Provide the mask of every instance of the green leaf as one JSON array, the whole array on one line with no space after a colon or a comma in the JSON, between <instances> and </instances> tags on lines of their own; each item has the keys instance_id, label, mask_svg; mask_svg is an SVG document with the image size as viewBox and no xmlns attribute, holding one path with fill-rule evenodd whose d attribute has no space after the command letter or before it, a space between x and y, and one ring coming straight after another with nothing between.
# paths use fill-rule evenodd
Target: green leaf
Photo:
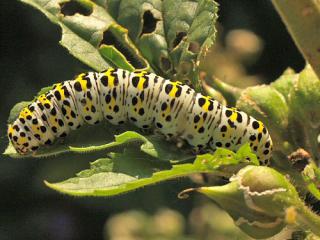
<instances>
[{"instance_id":1,"label":"green leaf","mask_svg":"<svg viewBox=\"0 0 320 240\"><path fill-rule=\"evenodd\" d=\"M294 137L301 145L299 146L306 149L313 157L315 159L319 161L320 157L319 144L317 139L320 132L320 110L319 106L320 102L320 80L310 66L306 66L306 67L299 75L298 79L294 82L294 86L290 90L289 95L289 99L288 103L290 110L290 120L291 120L293 129L301 129Z\"/></svg>"},{"instance_id":2,"label":"green leaf","mask_svg":"<svg viewBox=\"0 0 320 240\"><path fill-rule=\"evenodd\" d=\"M31 103L30 101L24 101L19 103L18 103L14 105L14 106L10 111L10 112L7 122L10 124L14 122L18 117L22 109Z\"/></svg>"},{"instance_id":3,"label":"green leaf","mask_svg":"<svg viewBox=\"0 0 320 240\"><path fill-rule=\"evenodd\" d=\"M192 158L192 155L187 153L186 149L182 150L177 148L176 146L164 141L163 137L155 135L148 135L144 136L136 132L132 131L128 131L115 136L115 141L107 144L97 146L81 147L70 147L70 151L78 153L88 153L94 151L98 151L107 150L114 147L135 142L141 142L140 149L141 151L149 155L162 161L182 161L187 160Z\"/></svg>"},{"instance_id":4,"label":"green leaf","mask_svg":"<svg viewBox=\"0 0 320 240\"><path fill-rule=\"evenodd\" d=\"M241 161L245 160L249 162L253 163L253 164L258 166L259 164L258 158L257 157L251 150L249 143L242 145L238 150L236 156L235 156L237 161Z\"/></svg>"},{"instance_id":5,"label":"green leaf","mask_svg":"<svg viewBox=\"0 0 320 240\"><path fill-rule=\"evenodd\" d=\"M62 36L60 44L66 48L72 55L92 68L99 71L104 70L110 66L114 66L121 67L128 70L132 70L136 68L144 68L148 69L148 63L142 56L139 51L134 45L128 36L127 30L122 28L108 13L104 8L96 4L92 1L86 0L74 0L70 1L60 0L53 0L48 2L47 0L20 0L36 8L48 17L50 21L60 26L62 31Z\"/></svg>"},{"instance_id":6,"label":"green leaf","mask_svg":"<svg viewBox=\"0 0 320 240\"><path fill-rule=\"evenodd\" d=\"M316 165L315 163L311 161L304 169L302 173L303 180L304 180L307 187L307 188L314 197L318 200L320 200L320 170Z\"/></svg>"},{"instance_id":7,"label":"green leaf","mask_svg":"<svg viewBox=\"0 0 320 240\"><path fill-rule=\"evenodd\" d=\"M197 1L183 0L167 0L163 1L159 0L148 1L142 0L129 1L111 0L104 4L108 7L110 13L121 25L129 30L129 35L153 68L158 74L169 77L173 76L177 79L185 81L188 80L198 87L198 62L213 42L216 33L215 26L218 8L216 3L211 0L201 0ZM100 4L104 5L100 0Z\"/></svg>"},{"instance_id":8,"label":"green leaf","mask_svg":"<svg viewBox=\"0 0 320 240\"><path fill-rule=\"evenodd\" d=\"M236 153L229 150L220 148L213 154L206 154L197 156L193 163L189 163L174 165L170 168L171 165L167 162L154 161L153 157L145 153L134 148L127 148L121 153L116 153L110 154L109 158L103 158L91 163L90 169L80 172L76 177L57 183L53 183L45 182L48 187L63 193L78 196L111 196L126 192L148 185L157 183L165 180L187 176L196 173L210 173L219 172L219 168L229 166L234 166L240 163L252 163L247 159L242 157L253 155L249 147L245 146Z\"/></svg>"}]
</instances>

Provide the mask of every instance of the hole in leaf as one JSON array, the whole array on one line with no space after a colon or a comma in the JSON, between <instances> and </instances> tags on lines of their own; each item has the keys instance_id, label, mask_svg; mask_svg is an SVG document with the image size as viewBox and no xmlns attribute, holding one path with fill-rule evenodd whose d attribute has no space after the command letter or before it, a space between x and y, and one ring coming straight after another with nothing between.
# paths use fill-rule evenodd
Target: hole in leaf
<instances>
[{"instance_id":1,"label":"hole in leaf","mask_svg":"<svg viewBox=\"0 0 320 240\"><path fill-rule=\"evenodd\" d=\"M143 17L143 28L141 33L140 36L144 34L151 33L154 31L155 31L156 27L157 21L159 21L159 19L155 18L150 10L148 10L144 12Z\"/></svg>"},{"instance_id":2,"label":"hole in leaf","mask_svg":"<svg viewBox=\"0 0 320 240\"><path fill-rule=\"evenodd\" d=\"M60 3L61 13L66 16L72 16L78 13L85 16L89 16L92 12L94 10L88 6L81 5L79 2L75 1L70 1L68 2Z\"/></svg>"},{"instance_id":3,"label":"hole in leaf","mask_svg":"<svg viewBox=\"0 0 320 240\"><path fill-rule=\"evenodd\" d=\"M124 55L126 59L134 68L138 69L142 69L146 67L146 64L145 64L141 61L135 57L135 53L134 53L129 49L123 45L123 44L113 32L109 29L103 33L103 38L99 46L103 45L103 44L111 46L113 46L120 52Z\"/></svg>"},{"instance_id":4,"label":"hole in leaf","mask_svg":"<svg viewBox=\"0 0 320 240\"><path fill-rule=\"evenodd\" d=\"M177 47L176 46L180 44L180 43L183 39L184 38L188 35L187 34L186 32L181 32L177 33L175 38L173 42L173 48Z\"/></svg>"},{"instance_id":5,"label":"hole in leaf","mask_svg":"<svg viewBox=\"0 0 320 240\"><path fill-rule=\"evenodd\" d=\"M196 54L197 52L198 54L200 50L200 46L198 42L190 42L189 44L188 51L189 51Z\"/></svg>"},{"instance_id":6,"label":"hole in leaf","mask_svg":"<svg viewBox=\"0 0 320 240\"><path fill-rule=\"evenodd\" d=\"M170 70L171 68L171 64L170 60L166 57L161 56L160 62L161 64L161 69L166 72Z\"/></svg>"}]
</instances>

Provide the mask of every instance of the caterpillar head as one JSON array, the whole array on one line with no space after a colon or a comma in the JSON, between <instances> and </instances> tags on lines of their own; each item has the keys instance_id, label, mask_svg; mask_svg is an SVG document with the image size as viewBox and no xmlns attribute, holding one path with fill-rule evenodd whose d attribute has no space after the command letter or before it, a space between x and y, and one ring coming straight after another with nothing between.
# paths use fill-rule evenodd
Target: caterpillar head
<instances>
[{"instance_id":1,"label":"caterpillar head","mask_svg":"<svg viewBox=\"0 0 320 240\"><path fill-rule=\"evenodd\" d=\"M22 124L20 120L18 118L13 124L9 124L7 133L10 141L17 152L17 153L21 155L25 155L31 152L36 150L38 148L38 144L37 142L28 130L28 127Z\"/></svg>"}]
</instances>

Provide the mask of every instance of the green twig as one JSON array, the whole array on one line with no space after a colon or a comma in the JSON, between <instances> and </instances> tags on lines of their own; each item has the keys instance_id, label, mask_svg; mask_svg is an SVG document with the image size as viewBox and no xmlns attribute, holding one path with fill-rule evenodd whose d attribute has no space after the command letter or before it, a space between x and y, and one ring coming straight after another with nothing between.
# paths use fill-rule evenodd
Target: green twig
<instances>
[{"instance_id":1,"label":"green twig","mask_svg":"<svg viewBox=\"0 0 320 240\"><path fill-rule=\"evenodd\" d=\"M202 81L202 86L206 94L218 101L224 105L227 105L227 103L224 97L220 92L213 88L204 81Z\"/></svg>"},{"instance_id":2,"label":"green twig","mask_svg":"<svg viewBox=\"0 0 320 240\"><path fill-rule=\"evenodd\" d=\"M240 96L242 89L238 88L228 84L213 76L210 76L208 75L205 80L211 86L216 90L222 94L225 99L226 99L229 106L235 106L236 102Z\"/></svg>"}]
</instances>

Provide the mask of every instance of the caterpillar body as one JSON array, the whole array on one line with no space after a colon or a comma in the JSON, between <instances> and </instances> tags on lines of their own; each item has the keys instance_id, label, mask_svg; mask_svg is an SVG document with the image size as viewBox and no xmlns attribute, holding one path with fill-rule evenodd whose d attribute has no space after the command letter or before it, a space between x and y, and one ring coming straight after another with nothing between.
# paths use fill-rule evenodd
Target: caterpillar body
<instances>
[{"instance_id":1,"label":"caterpillar body","mask_svg":"<svg viewBox=\"0 0 320 240\"><path fill-rule=\"evenodd\" d=\"M109 69L102 72L89 72L78 75L74 80L66 81L54 85L52 89L45 93L40 95L29 105L22 109L18 117L8 128L8 136L14 147L19 154L26 154L34 152L42 145L50 145L56 138L68 136L69 131L77 129L85 123L95 124L105 119L111 123L117 125L129 121L138 127L144 129L156 129L168 138L184 140L197 149L215 149L219 147L225 147L235 151L243 144L248 142L262 164L267 164L271 156L272 148L272 140L265 126L259 121L241 111L223 106L215 100L196 92L190 87L179 82L172 82L154 74L143 71L130 72L122 69Z\"/></svg>"}]
</instances>

